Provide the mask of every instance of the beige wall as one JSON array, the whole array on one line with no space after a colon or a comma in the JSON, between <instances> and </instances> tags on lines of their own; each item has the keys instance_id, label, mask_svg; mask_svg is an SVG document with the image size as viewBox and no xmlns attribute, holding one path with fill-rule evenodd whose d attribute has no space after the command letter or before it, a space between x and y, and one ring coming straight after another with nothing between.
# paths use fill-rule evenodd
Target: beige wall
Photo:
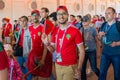
<instances>
[{"instance_id":1,"label":"beige wall","mask_svg":"<svg viewBox=\"0 0 120 80\"><path fill-rule=\"evenodd\" d=\"M92 14L92 15L96 14L100 14L104 15L104 14L106 7L110 6L114 7L117 11L118 12L120 12L120 0L3 0L5 3L5 8L1 10L0 9L0 21L2 18L5 17L9 17L11 20L12 23L14 19L18 19L19 17L23 15L28 15L26 16L30 15L31 9L32 11L31 5L32 1L36 1L37 3L37 9L41 10L39 9L42 7L47 7L50 11L51 12L55 11L57 6L60 5L66 5L69 11L69 14L73 14L76 15L81 14L79 15L84 15L88 13ZM0 22L0 26L1 24L1 20Z\"/></svg>"}]
</instances>

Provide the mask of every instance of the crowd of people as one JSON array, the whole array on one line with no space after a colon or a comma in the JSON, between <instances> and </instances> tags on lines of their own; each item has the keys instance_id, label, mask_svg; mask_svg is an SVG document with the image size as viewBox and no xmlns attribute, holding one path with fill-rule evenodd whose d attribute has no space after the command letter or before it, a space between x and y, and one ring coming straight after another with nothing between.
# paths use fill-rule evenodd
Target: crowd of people
<instances>
[{"instance_id":1,"label":"crowd of people","mask_svg":"<svg viewBox=\"0 0 120 80\"><path fill-rule=\"evenodd\" d=\"M120 45L120 14L119 12L117 16L115 9L111 7L108 7L105 12L105 16L100 15L94 15L93 17L89 14L83 15L85 16L78 15L76 16L72 14L69 14L68 9L64 6L58 6L55 12L48 14L50 13L48 8L44 7L39 11L40 10L35 10L31 11L31 15L29 16L22 16L18 19L14 20L14 24L13 25L10 23L10 19L6 17L2 19L2 26L0 30L0 80L87 80L87 74L90 74L91 71L95 73L98 78L98 80L106 80L107 73L108 69L110 66L110 64L112 64L114 72L114 80L120 80ZM98 56L101 57L100 64L100 68L98 68L97 64L97 60ZM89 65L88 63L89 60Z\"/></svg>"}]
</instances>

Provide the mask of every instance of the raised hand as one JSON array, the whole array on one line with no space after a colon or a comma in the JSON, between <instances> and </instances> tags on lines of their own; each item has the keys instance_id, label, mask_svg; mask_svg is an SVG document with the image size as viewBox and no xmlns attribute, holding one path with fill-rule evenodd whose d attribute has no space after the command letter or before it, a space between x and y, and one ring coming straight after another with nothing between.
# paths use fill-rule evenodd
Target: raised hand
<instances>
[{"instance_id":1,"label":"raised hand","mask_svg":"<svg viewBox=\"0 0 120 80\"><path fill-rule=\"evenodd\" d=\"M98 35L99 39L100 39L107 33L103 32L99 32Z\"/></svg>"},{"instance_id":2,"label":"raised hand","mask_svg":"<svg viewBox=\"0 0 120 80\"><path fill-rule=\"evenodd\" d=\"M49 39L47 35L44 33L43 33L41 38L42 42L46 45L49 43Z\"/></svg>"}]
</instances>

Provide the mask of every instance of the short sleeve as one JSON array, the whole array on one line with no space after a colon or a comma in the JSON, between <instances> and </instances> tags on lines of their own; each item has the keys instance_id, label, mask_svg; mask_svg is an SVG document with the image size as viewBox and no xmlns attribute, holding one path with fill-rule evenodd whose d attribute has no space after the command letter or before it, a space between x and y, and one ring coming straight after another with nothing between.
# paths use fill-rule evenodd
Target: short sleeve
<instances>
[{"instance_id":1,"label":"short sleeve","mask_svg":"<svg viewBox=\"0 0 120 80\"><path fill-rule=\"evenodd\" d=\"M83 41L81 32L78 30L76 31L75 40L76 45L77 44L81 44Z\"/></svg>"},{"instance_id":2,"label":"short sleeve","mask_svg":"<svg viewBox=\"0 0 120 80\"><path fill-rule=\"evenodd\" d=\"M55 43L57 31L58 31L58 28L54 28L53 32L52 33L52 38L51 42L54 43Z\"/></svg>"},{"instance_id":3,"label":"short sleeve","mask_svg":"<svg viewBox=\"0 0 120 80\"><path fill-rule=\"evenodd\" d=\"M93 30L93 35L94 37L98 35L98 33L96 29L94 27Z\"/></svg>"}]
</instances>

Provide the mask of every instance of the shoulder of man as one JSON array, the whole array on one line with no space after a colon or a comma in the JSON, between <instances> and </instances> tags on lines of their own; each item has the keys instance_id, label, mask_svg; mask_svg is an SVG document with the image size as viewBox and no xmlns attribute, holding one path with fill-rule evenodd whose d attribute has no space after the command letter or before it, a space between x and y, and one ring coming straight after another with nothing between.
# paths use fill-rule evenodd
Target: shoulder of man
<instances>
[{"instance_id":1,"label":"shoulder of man","mask_svg":"<svg viewBox=\"0 0 120 80\"><path fill-rule=\"evenodd\" d=\"M119 33L120 33L120 21L116 21L116 26Z\"/></svg>"},{"instance_id":2,"label":"shoulder of man","mask_svg":"<svg viewBox=\"0 0 120 80\"><path fill-rule=\"evenodd\" d=\"M100 30L103 30L104 27L107 22L104 22L100 28Z\"/></svg>"}]
</instances>

